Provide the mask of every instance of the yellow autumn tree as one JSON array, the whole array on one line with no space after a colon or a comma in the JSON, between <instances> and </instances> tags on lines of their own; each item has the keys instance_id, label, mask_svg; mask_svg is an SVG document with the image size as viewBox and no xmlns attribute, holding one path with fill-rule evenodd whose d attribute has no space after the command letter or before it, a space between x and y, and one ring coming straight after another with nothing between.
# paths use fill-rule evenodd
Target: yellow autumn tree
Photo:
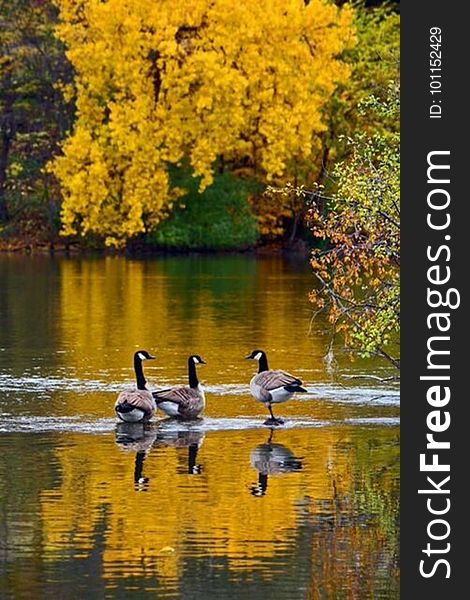
<instances>
[{"instance_id":1,"label":"yellow autumn tree","mask_svg":"<svg viewBox=\"0 0 470 600\"><path fill-rule=\"evenodd\" d=\"M63 198L62 217L64 235L94 233L105 238L107 245L120 245L132 236L156 225L170 210L180 191L170 187L168 166L188 159L195 176L201 176L201 191L211 183L214 162L222 157L225 164L249 164L258 176L268 180L284 175L297 159L307 160L319 146L319 135L323 131L322 110L337 85L348 77L348 68L339 58L344 48L352 43L351 11L324 0L264 0L247 4L236 0L196 0L188 4L171 0L54 0L60 10L61 23L57 31L75 71L76 122L73 129L50 168L61 184Z\"/></svg>"}]
</instances>

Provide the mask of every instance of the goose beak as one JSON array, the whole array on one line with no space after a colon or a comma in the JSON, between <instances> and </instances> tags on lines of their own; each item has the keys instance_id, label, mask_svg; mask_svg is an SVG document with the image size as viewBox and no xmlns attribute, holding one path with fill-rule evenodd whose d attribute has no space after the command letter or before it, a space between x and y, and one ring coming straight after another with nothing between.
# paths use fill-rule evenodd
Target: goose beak
<instances>
[{"instance_id":1,"label":"goose beak","mask_svg":"<svg viewBox=\"0 0 470 600\"><path fill-rule=\"evenodd\" d=\"M202 359L201 358L200 364L207 364L206 361L205 361Z\"/></svg>"},{"instance_id":2,"label":"goose beak","mask_svg":"<svg viewBox=\"0 0 470 600\"><path fill-rule=\"evenodd\" d=\"M149 355L148 359L152 360L157 358L156 357L152 355Z\"/></svg>"},{"instance_id":3,"label":"goose beak","mask_svg":"<svg viewBox=\"0 0 470 600\"><path fill-rule=\"evenodd\" d=\"M244 359L252 359L252 355L251 354L246 356L245 355Z\"/></svg>"}]
</instances>

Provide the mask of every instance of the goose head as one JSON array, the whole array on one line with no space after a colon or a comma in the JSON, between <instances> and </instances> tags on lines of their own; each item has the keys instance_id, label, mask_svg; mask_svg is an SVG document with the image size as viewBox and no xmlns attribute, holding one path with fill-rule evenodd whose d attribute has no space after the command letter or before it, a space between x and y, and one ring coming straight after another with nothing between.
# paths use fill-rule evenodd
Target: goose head
<instances>
[{"instance_id":1,"label":"goose head","mask_svg":"<svg viewBox=\"0 0 470 600\"><path fill-rule=\"evenodd\" d=\"M260 361L263 357L266 358L266 354L264 351L260 350L253 350L250 354L245 357L245 359L252 359Z\"/></svg>"},{"instance_id":2,"label":"goose head","mask_svg":"<svg viewBox=\"0 0 470 600\"><path fill-rule=\"evenodd\" d=\"M189 361L192 361L195 365L200 364L206 364L206 362L198 355L192 355L189 357Z\"/></svg>"},{"instance_id":3,"label":"goose head","mask_svg":"<svg viewBox=\"0 0 470 600\"><path fill-rule=\"evenodd\" d=\"M134 358L141 361L148 360L152 360L156 358L156 357L151 355L145 350L139 350L134 354Z\"/></svg>"}]
</instances>

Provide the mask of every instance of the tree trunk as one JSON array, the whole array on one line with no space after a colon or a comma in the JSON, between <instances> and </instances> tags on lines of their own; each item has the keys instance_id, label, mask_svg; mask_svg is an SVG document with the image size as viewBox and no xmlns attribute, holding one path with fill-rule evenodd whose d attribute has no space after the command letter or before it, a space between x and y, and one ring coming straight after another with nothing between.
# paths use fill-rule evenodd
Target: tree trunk
<instances>
[{"instance_id":1,"label":"tree trunk","mask_svg":"<svg viewBox=\"0 0 470 600\"><path fill-rule=\"evenodd\" d=\"M322 161L320 170L319 175L316 182L320 185L322 185L324 180L327 169L329 158L330 149L325 140L323 143ZM324 198L319 194L317 197L316 202L319 213L323 216L326 214L326 204Z\"/></svg>"},{"instance_id":2,"label":"tree trunk","mask_svg":"<svg viewBox=\"0 0 470 600\"><path fill-rule=\"evenodd\" d=\"M296 212L294 219L291 232L289 239L289 245L292 245L296 239L299 222L300 218L300 214Z\"/></svg>"},{"instance_id":3,"label":"tree trunk","mask_svg":"<svg viewBox=\"0 0 470 600\"><path fill-rule=\"evenodd\" d=\"M0 150L0 223L5 223L8 219L9 215L6 200L6 174L8 163L8 159L11 143L11 137L8 125L4 124L1 129Z\"/></svg>"}]
</instances>

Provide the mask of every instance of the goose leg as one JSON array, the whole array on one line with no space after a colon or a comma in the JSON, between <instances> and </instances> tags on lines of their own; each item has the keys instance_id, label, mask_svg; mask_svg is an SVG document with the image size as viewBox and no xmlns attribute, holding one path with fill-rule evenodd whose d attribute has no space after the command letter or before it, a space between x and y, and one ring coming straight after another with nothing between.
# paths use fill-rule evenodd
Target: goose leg
<instances>
[{"instance_id":1,"label":"goose leg","mask_svg":"<svg viewBox=\"0 0 470 600\"><path fill-rule=\"evenodd\" d=\"M280 425L284 423L283 419L276 418L273 413L271 403L268 403L268 407L271 417L272 418L267 419L264 424L267 425Z\"/></svg>"}]
</instances>

